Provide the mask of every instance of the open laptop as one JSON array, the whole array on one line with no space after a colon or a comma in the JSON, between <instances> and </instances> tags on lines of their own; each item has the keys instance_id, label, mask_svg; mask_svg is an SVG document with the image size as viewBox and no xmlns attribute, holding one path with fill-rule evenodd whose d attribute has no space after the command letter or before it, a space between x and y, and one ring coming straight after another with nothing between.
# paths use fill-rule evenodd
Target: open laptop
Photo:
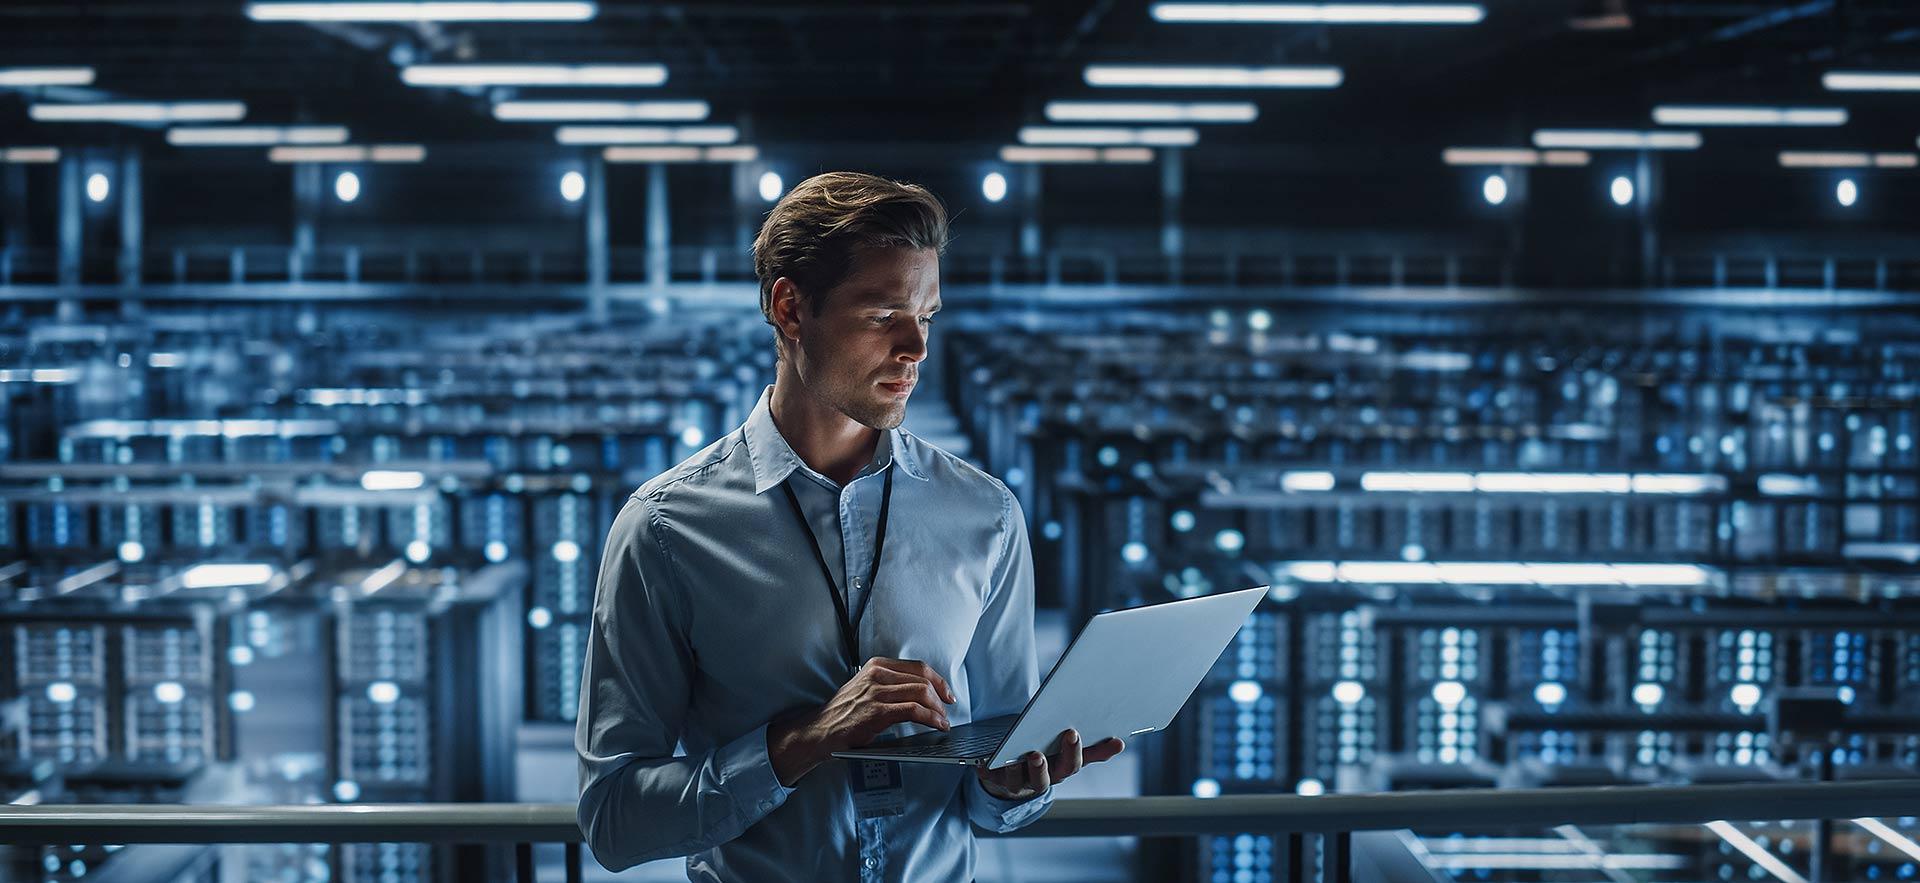
<instances>
[{"instance_id":1,"label":"open laptop","mask_svg":"<svg viewBox=\"0 0 1920 883\"><path fill-rule=\"evenodd\" d=\"M1016 762L1028 751L1053 754L1058 736L1069 727L1077 730L1085 747L1112 737L1124 738L1167 728L1269 588L1257 587L1115 610L1095 615L1079 633L1021 713L906 736L879 740L867 746L832 753L839 758L978 765L999 768Z\"/></svg>"}]
</instances>

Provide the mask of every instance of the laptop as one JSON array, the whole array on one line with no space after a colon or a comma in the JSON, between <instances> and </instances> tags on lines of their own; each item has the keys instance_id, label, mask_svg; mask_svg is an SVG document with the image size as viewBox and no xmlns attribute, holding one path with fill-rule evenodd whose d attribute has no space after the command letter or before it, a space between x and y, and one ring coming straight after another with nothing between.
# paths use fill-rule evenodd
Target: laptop
<instances>
[{"instance_id":1,"label":"laptop","mask_svg":"<svg viewBox=\"0 0 1920 883\"><path fill-rule=\"evenodd\" d=\"M1022 712L907 736L882 739L862 747L833 752L837 758L976 765L997 769L1017 762L1028 750L1052 755L1059 735L1068 728L1077 729L1085 747L1112 737L1126 738L1167 728L1268 590L1268 585L1103 612L1093 617L1069 646Z\"/></svg>"}]
</instances>

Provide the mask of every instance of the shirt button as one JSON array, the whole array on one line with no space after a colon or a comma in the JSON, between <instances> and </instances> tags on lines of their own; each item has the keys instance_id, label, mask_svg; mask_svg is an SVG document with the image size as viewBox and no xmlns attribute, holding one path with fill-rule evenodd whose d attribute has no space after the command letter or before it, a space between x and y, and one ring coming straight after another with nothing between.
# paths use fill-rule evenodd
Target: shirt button
<instances>
[{"instance_id":1,"label":"shirt button","mask_svg":"<svg viewBox=\"0 0 1920 883\"><path fill-rule=\"evenodd\" d=\"M877 868L877 860L872 857L866 858L864 863L866 868L871 870Z\"/></svg>"}]
</instances>

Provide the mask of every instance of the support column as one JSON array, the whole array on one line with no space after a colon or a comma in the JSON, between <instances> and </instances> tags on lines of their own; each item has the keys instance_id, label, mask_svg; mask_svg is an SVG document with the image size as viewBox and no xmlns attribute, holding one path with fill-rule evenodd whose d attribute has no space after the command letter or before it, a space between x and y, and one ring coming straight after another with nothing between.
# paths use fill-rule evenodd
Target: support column
<instances>
[{"instance_id":1,"label":"support column","mask_svg":"<svg viewBox=\"0 0 1920 883\"><path fill-rule=\"evenodd\" d=\"M647 220L647 274L649 287L663 292L669 284L670 258L669 198L666 167L664 163L650 163L648 171Z\"/></svg>"},{"instance_id":2,"label":"support column","mask_svg":"<svg viewBox=\"0 0 1920 883\"><path fill-rule=\"evenodd\" d=\"M586 174L587 194L587 207L584 232L590 314L595 318L604 318L607 314L606 286L609 280L609 265L607 224L606 165L604 157L596 153L588 163Z\"/></svg>"},{"instance_id":3,"label":"support column","mask_svg":"<svg viewBox=\"0 0 1920 883\"><path fill-rule=\"evenodd\" d=\"M733 163L732 192L736 222L736 247L742 255L751 249L762 218L755 209L758 203L756 163Z\"/></svg>"},{"instance_id":4,"label":"support column","mask_svg":"<svg viewBox=\"0 0 1920 883\"><path fill-rule=\"evenodd\" d=\"M293 248L298 262L303 268L312 266L317 245L316 238L317 217L322 193L322 167L315 163L299 163L292 166L293 201L292 231L293 235Z\"/></svg>"},{"instance_id":5,"label":"support column","mask_svg":"<svg viewBox=\"0 0 1920 883\"><path fill-rule=\"evenodd\" d=\"M63 154L60 162L59 193L59 237L58 282L63 288L76 289L82 282L81 268L83 240L83 206L82 167L80 155ZM58 316L63 320L74 320L79 318L82 312L79 299L70 296L62 299L57 306Z\"/></svg>"},{"instance_id":6,"label":"support column","mask_svg":"<svg viewBox=\"0 0 1920 883\"><path fill-rule=\"evenodd\" d=\"M1021 167L1020 175L1022 216L1020 232L1020 253L1023 258L1039 259L1042 249L1041 208L1040 203L1042 191L1041 168L1039 163L1028 163Z\"/></svg>"},{"instance_id":7,"label":"support column","mask_svg":"<svg viewBox=\"0 0 1920 883\"><path fill-rule=\"evenodd\" d=\"M11 249L24 249L29 245L27 201L27 165L22 163L0 164L0 174L4 174L4 185L0 185L0 191L4 191L4 241L0 241L0 247Z\"/></svg>"},{"instance_id":8,"label":"support column","mask_svg":"<svg viewBox=\"0 0 1920 883\"><path fill-rule=\"evenodd\" d=\"M143 190L142 157L138 146L129 145L123 148L120 159L118 188L120 193L119 212L120 233L119 276L121 287L129 289L138 288L141 283L144 241ZM123 299L121 307L123 314L139 314L141 305L137 299Z\"/></svg>"},{"instance_id":9,"label":"support column","mask_svg":"<svg viewBox=\"0 0 1920 883\"><path fill-rule=\"evenodd\" d=\"M1640 279L1643 286L1651 287L1660 284L1659 243L1656 200L1662 198L1660 191L1661 179L1659 162L1652 151L1642 151L1639 155L1635 174L1636 214L1639 225Z\"/></svg>"},{"instance_id":10,"label":"support column","mask_svg":"<svg viewBox=\"0 0 1920 883\"><path fill-rule=\"evenodd\" d=\"M1183 150L1169 148L1160 151L1162 210L1161 249L1168 262L1170 283L1178 284L1181 276L1181 260L1184 249L1184 232L1181 215L1184 191Z\"/></svg>"}]
</instances>

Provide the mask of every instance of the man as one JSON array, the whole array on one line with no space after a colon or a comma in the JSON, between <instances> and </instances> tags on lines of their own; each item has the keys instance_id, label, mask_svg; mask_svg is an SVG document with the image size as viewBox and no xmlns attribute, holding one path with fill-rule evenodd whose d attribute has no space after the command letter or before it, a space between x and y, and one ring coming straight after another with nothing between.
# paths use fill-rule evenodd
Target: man
<instances>
[{"instance_id":1,"label":"man","mask_svg":"<svg viewBox=\"0 0 1920 883\"><path fill-rule=\"evenodd\" d=\"M1068 730L1050 758L1031 753L1020 763L997 771L937 764L848 762L829 755L913 724L938 728L1020 711L1037 686L1029 544L1018 502L1002 483L899 429L940 301L938 271L947 236L946 212L927 189L860 174L832 173L802 181L771 210L753 246L764 315L776 332L777 378L742 426L638 489L613 521L599 574L575 740L582 767L579 823L597 860L612 871L666 856L686 855L693 881L970 880L974 869L973 823L994 831L1014 830L1044 813L1054 783L1121 751L1119 739L1086 747Z\"/></svg>"}]
</instances>

